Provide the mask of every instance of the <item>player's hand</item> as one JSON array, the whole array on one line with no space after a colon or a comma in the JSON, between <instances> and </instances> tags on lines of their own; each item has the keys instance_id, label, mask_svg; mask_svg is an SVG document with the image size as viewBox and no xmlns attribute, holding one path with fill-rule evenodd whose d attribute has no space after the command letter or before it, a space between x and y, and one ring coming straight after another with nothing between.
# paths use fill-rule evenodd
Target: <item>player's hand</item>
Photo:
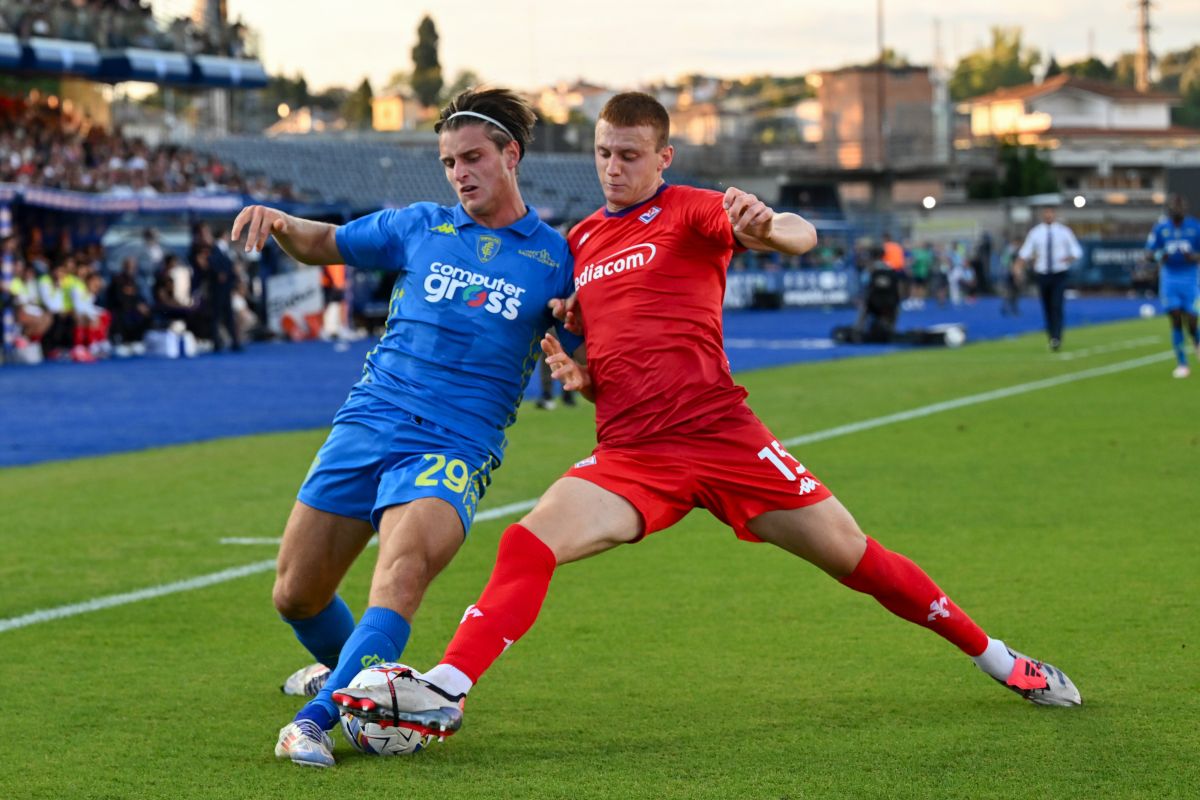
<instances>
[{"instance_id":1,"label":"player's hand","mask_svg":"<svg viewBox=\"0 0 1200 800\"><path fill-rule=\"evenodd\" d=\"M765 242L769 239L773 229L774 211L754 195L733 187L726 189L723 202L724 208L736 235L744 235Z\"/></svg>"},{"instance_id":2,"label":"player's hand","mask_svg":"<svg viewBox=\"0 0 1200 800\"><path fill-rule=\"evenodd\" d=\"M565 300L558 298L554 298L549 301L548 305L554 318L562 322L567 330L576 335L583 336L583 320L578 301L577 293L573 293Z\"/></svg>"},{"instance_id":3,"label":"player's hand","mask_svg":"<svg viewBox=\"0 0 1200 800\"><path fill-rule=\"evenodd\" d=\"M244 208L236 217L231 230L231 241L237 241L243 228L246 228L247 234L244 248L245 252L261 252L269 236L286 234L288 225L288 216L279 210L260 205L252 205Z\"/></svg>"},{"instance_id":4,"label":"player's hand","mask_svg":"<svg viewBox=\"0 0 1200 800\"><path fill-rule=\"evenodd\" d=\"M586 395L591 384L590 377L585 368L571 358L563 349L560 342L551 334L547 333L541 341L541 345L547 365L551 368L552 377L563 385L564 389L570 391L578 391Z\"/></svg>"}]
</instances>

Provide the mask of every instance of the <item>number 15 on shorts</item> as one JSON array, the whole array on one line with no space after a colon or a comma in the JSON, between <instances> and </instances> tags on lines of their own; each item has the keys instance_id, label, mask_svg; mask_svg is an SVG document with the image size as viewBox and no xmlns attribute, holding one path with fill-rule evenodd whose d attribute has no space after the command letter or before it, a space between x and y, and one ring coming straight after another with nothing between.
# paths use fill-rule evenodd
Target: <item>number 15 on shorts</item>
<instances>
[{"instance_id":1,"label":"number 15 on shorts","mask_svg":"<svg viewBox=\"0 0 1200 800\"><path fill-rule=\"evenodd\" d=\"M781 446L777 440L772 440L770 445L763 447L757 454L760 460L768 461L790 482L799 482L799 494L807 494L818 486L817 482L810 476L804 475L807 471L804 466ZM788 460L796 464L794 471L788 464Z\"/></svg>"}]
</instances>

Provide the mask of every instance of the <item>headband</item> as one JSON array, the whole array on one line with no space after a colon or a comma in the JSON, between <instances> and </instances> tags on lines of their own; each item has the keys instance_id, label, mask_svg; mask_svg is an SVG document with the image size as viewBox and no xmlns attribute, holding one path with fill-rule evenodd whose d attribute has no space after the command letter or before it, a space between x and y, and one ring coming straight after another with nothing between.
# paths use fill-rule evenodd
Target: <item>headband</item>
<instances>
[{"instance_id":1,"label":"headband","mask_svg":"<svg viewBox=\"0 0 1200 800\"><path fill-rule=\"evenodd\" d=\"M516 137L502 124L494 118L478 112L467 110L462 110L450 115L446 120L447 122L461 116L468 116L477 118L493 124L507 134L511 139L516 140Z\"/></svg>"}]
</instances>

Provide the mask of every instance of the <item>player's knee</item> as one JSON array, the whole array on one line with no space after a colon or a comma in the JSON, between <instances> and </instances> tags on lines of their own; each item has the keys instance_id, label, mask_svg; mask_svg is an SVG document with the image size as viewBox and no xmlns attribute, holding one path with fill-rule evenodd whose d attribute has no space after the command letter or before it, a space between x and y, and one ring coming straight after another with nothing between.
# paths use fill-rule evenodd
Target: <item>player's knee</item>
<instances>
[{"instance_id":1,"label":"player's knee","mask_svg":"<svg viewBox=\"0 0 1200 800\"><path fill-rule=\"evenodd\" d=\"M273 604L278 614L288 620L301 620L313 617L324 609L332 598L326 597L316 597L302 591L298 591L285 580L280 578L276 580L273 590L272 597Z\"/></svg>"}]
</instances>

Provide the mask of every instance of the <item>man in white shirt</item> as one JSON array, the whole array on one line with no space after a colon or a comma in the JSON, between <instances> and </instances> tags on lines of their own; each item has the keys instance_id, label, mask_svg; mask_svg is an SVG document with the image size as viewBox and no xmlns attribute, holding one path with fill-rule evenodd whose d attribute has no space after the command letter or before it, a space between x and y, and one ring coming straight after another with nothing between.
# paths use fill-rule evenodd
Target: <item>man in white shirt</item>
<instances>
[{"instance_id":1,"label":"man in white shirt","mask_svg":"<svg viewBox=\"0 0 1200 800\"><path fill-rule=\"evenodd\" d=\"M1058 351L1061 346L1064 314L1063 309L1064 293L1069 269L1082 255L1082 249L1070 228L1056 221L1056 209L1048 205L1042 209L1042 222L1031 229L1018 253L1020 268L1031 265L1038 285L1042 303L1046 330L1051 350Z\"/></svg>"}]
</instances>

